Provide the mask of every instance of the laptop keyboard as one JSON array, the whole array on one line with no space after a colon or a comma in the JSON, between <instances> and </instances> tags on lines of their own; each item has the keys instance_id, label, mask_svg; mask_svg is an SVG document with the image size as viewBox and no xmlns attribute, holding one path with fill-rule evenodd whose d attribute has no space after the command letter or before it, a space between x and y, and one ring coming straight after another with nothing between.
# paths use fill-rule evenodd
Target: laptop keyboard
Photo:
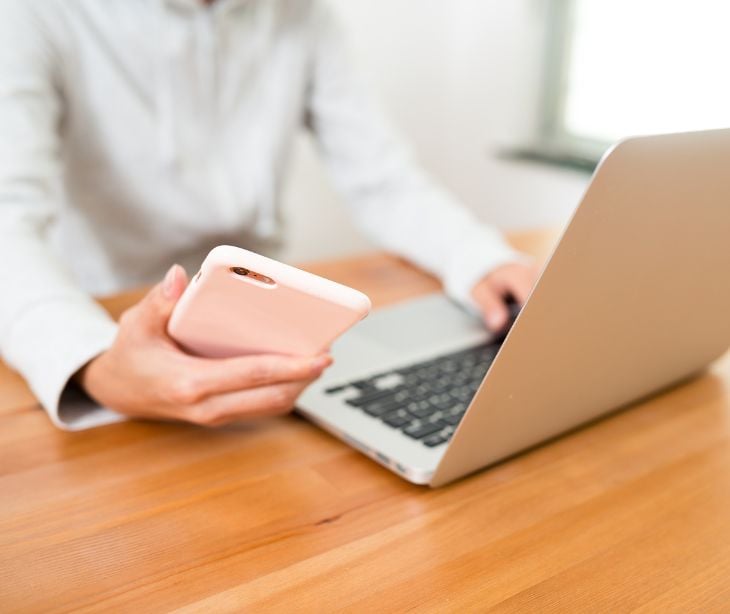
<instances>
[{"instance_id":1,"label":"laptop keyboard","mask_svg":"<svg viewBox=\"0 0 730 614\"><path fill-rule=\"evenodd\" d=\"M504 339L499 339L423 362L396 369L327 389L325 394L336 395L346 391L350 393L344 402L354 410L362 412L390 427L398 430L429 447L439 446L449 441L483 379Z\"/></svg>"}]
</instances>

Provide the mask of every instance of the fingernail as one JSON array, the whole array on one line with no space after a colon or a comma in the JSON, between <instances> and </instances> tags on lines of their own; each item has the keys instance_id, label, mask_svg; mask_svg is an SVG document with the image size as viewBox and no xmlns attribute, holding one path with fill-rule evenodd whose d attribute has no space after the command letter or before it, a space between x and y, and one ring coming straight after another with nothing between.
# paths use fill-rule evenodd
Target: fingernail
<instances>
[{"instance_id":1,"label":"fingernail","mask_svg":"<svg viewBox=\"0 0 730 614\"><path fill-rule=\"evenodd\" d=\"M487 317L487 321L490 328L494 331L496 331L502 328L502 318L497 315L491 315Z\"/></svg>"},{"instance_id":2,"label":"fingernail","mask_svg":"<svg viewBox=\"0 0 730 614\"><path fill-rule=\"evenodd\" d=\"M313 365L316 370L321 370L332 364L332 359L330 355L319 356L319 357L315 359Z\"/></svg>"},{"instance_id":3,"label":"fingernail","mask_svg":"<svg viewBox=\"0 0 730 614\"><path fill-rule=\"evenodd\" d=\"M162 287L164 298L172 298L174 289L174 284L176 273L176 269L177 265L173 265L167 272L164 278Z\"/></svg>"}]
</instances>

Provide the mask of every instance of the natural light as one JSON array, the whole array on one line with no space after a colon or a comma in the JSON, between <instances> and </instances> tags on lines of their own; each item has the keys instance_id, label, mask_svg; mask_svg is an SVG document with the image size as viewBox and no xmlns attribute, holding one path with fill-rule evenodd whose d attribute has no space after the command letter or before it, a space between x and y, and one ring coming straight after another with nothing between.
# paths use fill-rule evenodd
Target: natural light
<instances>
[{"instance_id":1,"label":"natural light","mask_svg":"<svg viewBox=\"0 0 730 614\"><path fill-rule=\"evenodd\" d=\"M671 132L730 126L730 82L728 66L730 62L730 2L719 0L612 0L576 0L573 21L574 36L568 69L564 103L564 130L569 135L601 141L612 141L631 134Z\"/></svg>"}]
</instances>

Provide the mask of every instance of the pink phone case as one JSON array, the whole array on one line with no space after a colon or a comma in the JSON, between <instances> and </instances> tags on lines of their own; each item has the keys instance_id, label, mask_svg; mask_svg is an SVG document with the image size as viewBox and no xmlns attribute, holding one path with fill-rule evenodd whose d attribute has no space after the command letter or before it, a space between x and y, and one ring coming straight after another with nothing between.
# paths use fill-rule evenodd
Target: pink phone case
<instances>
[{"instance_id":1,"label":"pink phone case","mask_svg":"<svg viewBox=\"0 0 730 614\"><path fill-rule=\"evenodd\" d=\"M257 353L275 353L295 355L313 355L326 350L335 339L369 313L371 303L366 295L351 288L237 247L218 246L209 253L202 265L200 273L193 278L174 309L168 325L168 332L185 350L197 355L212 357L227 357Z\"/></svg>"}]
</instances>

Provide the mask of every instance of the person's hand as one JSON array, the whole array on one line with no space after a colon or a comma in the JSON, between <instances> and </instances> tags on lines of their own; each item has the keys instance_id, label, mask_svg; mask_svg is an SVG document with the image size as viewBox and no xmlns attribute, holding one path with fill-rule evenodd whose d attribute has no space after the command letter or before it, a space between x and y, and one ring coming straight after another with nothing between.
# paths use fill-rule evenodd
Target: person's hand
<instances>
[{"instance_id":1,"label":"person's hand","mask_svg":"<svg viewBox=\"0 0 730 614\"><path fill-rule=\"evenodd\" d=\"M507 325L509 320L509 311L506 301L510 296L520 304L524 304L537 278L538 270L534 265L520 262L514 262L497 267L479 281L472 289L472 297L481 310L487 327L494 332L502 331Z\"/></svg>"},{"instance_id":2,"label":"person's hand","mask_svg":"<svg viewBox=\"0 0 730 614\"><path fill-rule=\"evenodd\" d=\"M192 356L182 351L166 333L167 322L174 306L188 282L184 270L176 264L168 273L164 281L153 288L140 302L122 315L116 340L109 349L89 362L77 375L76 379L89 395L101 405L132 417L186 421L206 425L217 425L248 418L280 414L289 411L302 391L333 361L327 354L311 357L290 357L278 355L259 355L222 359L211 359Z\"/></svg>"}]
</instances>

